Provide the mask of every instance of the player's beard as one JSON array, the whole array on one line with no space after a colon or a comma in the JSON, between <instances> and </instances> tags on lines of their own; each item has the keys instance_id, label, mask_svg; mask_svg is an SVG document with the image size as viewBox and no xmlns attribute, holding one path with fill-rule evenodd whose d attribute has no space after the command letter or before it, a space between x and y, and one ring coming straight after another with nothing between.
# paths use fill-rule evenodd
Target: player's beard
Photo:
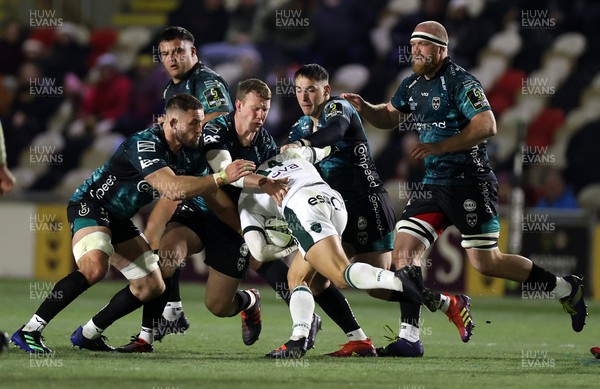
<instances>
[{"instance_id":1,"label":"player's beard","mask_svg":"<svg viewBox=\"0 0 600 389\"><path fill-rule=\"evenodd\" d=\"M437 66L437 62L436 64L431 58L430 60L426 59L425 61L419 61L417 62L413 60L412 62L412 66L411 67L414 73L420 76L427 74L428 74Z\"/></svg>"}]
</instances>

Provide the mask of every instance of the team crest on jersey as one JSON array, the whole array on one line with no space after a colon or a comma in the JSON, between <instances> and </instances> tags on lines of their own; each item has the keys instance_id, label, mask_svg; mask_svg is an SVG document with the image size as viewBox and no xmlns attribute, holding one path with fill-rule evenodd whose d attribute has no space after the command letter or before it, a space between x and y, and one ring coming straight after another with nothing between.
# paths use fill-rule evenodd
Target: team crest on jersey
<instances>
[{"instance_id":1,"label":"team crest on jersey","mask_svg":"<svg viewBox=\"0 0 600 389\"><path fill-rule=\"evenodd\" d=\"M325 118L326 120L330 118L335 116L339 116L343 115L343 111L342 107L340 103L335 103L335 102L330 104L326 111Z\"/></svg>"},{"instance_id":2,"label":"team crest on jersey","mask_svg":"<svg viewBox=\"0 0 600 389\"><path fill-rule=\"evenodd\" d=\"M322 231L322 227L320 223L316 222L313 222L310 227L311 230L317 233L320 233Z\"/></svg>"},{"instance_id":3,"label":"team crest on jersey","mask_svg":"<svg viewBox=\"0 0 600 389\"><path fill-rule=\"evenodd\" d=\"M363 231L364 232L359 232L357 235L357 239L360 245L364 245L367 243L368 239L368 233Z\"/></svg>"},{"instance_id":4,"label":"team crest on jersey","mask_svg":"<svg viewBox=\"0 0 600 389\"><path fill-rule=\"evenodd\" d=\"M205 134L203 138L206 145L213 143L218 143L220 140L220 136L218 135L213 135Z\"/></svg>"},{"instance_id":5,"label":"team crest on jersey","mask_svg":"<svg viewBox=\"0 0 600 389\"><path fill-rule=\"evenodd\" d=\"M241 258L238 258L237 269L238 271L242 271L244 268L246 264L247 259L243 257L239 257Z\"/></svg>"},{"instance_id":6,"label":"team crest on jersey","mask_svg":"<svg viewBox=\"0 0 600 389\"><path fill-rule=\"evenodd\" d=\"M441 105L441 101L440 97L433 97L432 102L432 106L434 110L438 110L439 109Z\"/></svg>"},{"instance_id":7,"label":"team crest on jersey","mask_svg":"<svg viewBox=\"0 0 600 389\"><path fill-rule=\"evenodd\" d=\"M137 144L137 151L140 152L154 152L156 151L155 146L155 142L149 141L138 141Z\"/></svg>"},{"instance_id":8,"label":"team crest on jersey","mask_svg":"<svg viewBox=\"0 0 600 389\"><path fill-rule=\"evenodd\" d=\"M245 243L243 243L240 247L240 253L243 257L247 257L249 253L249 248L247 244Z\"/></svg>"},{"instance_id":9,"label":"team crest on jersey","mask_svg":"<svg viewBox=\"0 0 600 389\"><path fill-rule=\"evenodd\" d=\"M469 226L474 227L477 223L477 214L475 213L470 213L466 215L466 220Z\"/></svg>"}]
</instances>

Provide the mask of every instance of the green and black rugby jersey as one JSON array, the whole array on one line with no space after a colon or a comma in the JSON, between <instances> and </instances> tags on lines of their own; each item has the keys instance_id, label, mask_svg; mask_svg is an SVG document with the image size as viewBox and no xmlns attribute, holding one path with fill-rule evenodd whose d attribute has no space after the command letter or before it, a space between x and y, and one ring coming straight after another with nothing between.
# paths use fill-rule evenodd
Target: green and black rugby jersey
<instances>
[{"instance_id":1,"label":"green and black rugby jersey","mask_svg":"<svg viewBox=\"0 0 600 389\"><path fill-rule=\"evenodd\" d=\"M463 68L455 64L447 58L445 64L431 80L414 74L404 79L390 102L398 111L410 114L407 121L400 125L400 130L418 131L421 143L433 143L442 141L458 133L469 124L471 119L477 114L491 109L480 82ZM486 148L487 140L469 149L425 158L426 174L422 182L428 184L445 185L470 184L479 179L496 180L490 167Z\"/></svg>"},{"instance_id":2,"label":"green and black rugby jersey","mask_svg":"<svg viewBox=\"0 0 600 389\"><path fill-rule=\"evenodd\" d=\"M375 193L384 191L383 184L376 169L361 118L355 108L346 100L333 95L326 103L319 117L316 131L313 131L313 122L310 117L306 115L300 118L293 126L288 138L289 143L308 137L312 134L322 131L331 131L327 126L333 125L337 126L336 121L341 120L349 123L343 134L339 134L338 139L331 144L331 154L320 162L318 166L320 173L324 179L332 188L341 193L345 200L363 196L369 193ZM316 147L324 147L328 145L312 144Z\"/></svg>"},{"instance_id":3,"label":"green and black rugby jersey","mask_svg":"<svg viewBox=\"0 0 600 389\"><path fill-rule=\"evenodd\" d=\"M233 111L233 105L230 98L228 86L225 80L218 74L200 62L198 62L185 76L179 83L174 83L171 79L163 92L163 98L165 102L174 95L183 93L192 95L200 100L203 106L205 114L216 112L229 112Z\"/></svg>"},{"instance_id":4,"label":"green and black rugby jersey","mask_svg":"<svg viewBox=\"0 0 600 389\"><path fill-rule=\"evenodd\" d=\"M156 125L143 131L136 133L122 143L117 150L105 164L94 171L91 176L71 196L70 201L78 202L86 199L98 202L117 217L130 218L138 212L140 208L158 198L158 191L173 188L154 188L147 183L144 178L150 174L164 167L168 167L177 175L202 176L208 175L210 171L201 143L198 147L190 148L181 148L177 154L173 154L167 145L162 128Z\"/></svg>"}]
</instances>

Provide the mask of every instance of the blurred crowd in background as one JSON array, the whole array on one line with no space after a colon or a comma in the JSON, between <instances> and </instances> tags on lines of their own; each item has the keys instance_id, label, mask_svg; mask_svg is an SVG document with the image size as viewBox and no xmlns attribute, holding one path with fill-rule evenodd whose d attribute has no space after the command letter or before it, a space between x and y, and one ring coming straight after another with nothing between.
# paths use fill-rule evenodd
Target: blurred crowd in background
<instances>
[{"instance_id":1,"label":"blurred crowd in background","mask_svg":"<svg viewBox=\"0 0 600 389\"><path fill-rule=\"evenodd\" d=\"M500 181L500 202L507 205L514 180L514 162L523 163L527 205L557 208L600 207L600 170L595 169L600 142L600 62L595 58L600 46L600 2L592 0L555 1L495 0L237 0L181 0L168 14L166 25L160 27L132 26L123 29L64 21L56 28L32 28L27 20L4 19L0 41L0 119L4 126L9 166L17 178L16 194L50 192L66 196L116 149L124 138L149 126L163 110L162 92L169 78L159 61L157 35L166 26L179 24L194 34L200 60L223 76L235 94L237 81L256 76L269 84L274 94L266 127L281 145L301 112L294 96L293 73L301 64L317 62L329 70L333 93L357 92L370 102L387 102L403 78L410 73L410 35L416 24L426 20L437 20L447 28L450 38L449 53L452 59L481 80L498 122L498 134L488 145L492 165ZM418 140L418 135L403 125L391 132L367 128L379 171L400 213L408 196L401 194L423 178L423 165L407 156L407 152Z\"/></svg>"}]
</instances>

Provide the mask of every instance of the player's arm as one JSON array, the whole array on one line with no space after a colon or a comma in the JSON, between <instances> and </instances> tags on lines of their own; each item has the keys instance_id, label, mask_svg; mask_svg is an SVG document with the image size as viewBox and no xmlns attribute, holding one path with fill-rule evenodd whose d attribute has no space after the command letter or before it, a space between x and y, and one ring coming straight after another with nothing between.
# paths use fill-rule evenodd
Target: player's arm
<instances>
[{"instance_id":1,"label":"player's arm","mask_svg":"<svg viewBox=\"0 0 600 389\"><path fill-rule=\"evenodd\" d=\"M297 250L297 246L295 245L285 248L273 245L267 243L264 231L259 229L255 229L247 228L244 233L244 238L253 257L260 262L268 262L283 258Z\"/></svg>"},{"instance_id":2,"label":"player's arm","mask_svg":"<svg viewBox=\"0 0 600 389\"><path fill-rule=\"evenodd\" d=\"M202 196L212 212L220 218L223 222L236 231L241 232L241 226L238 211L236 206L228 195L222 189L218 189Z\"/></svg>"},{"instance_id":3,"label":"player's arm","mask_svg":"<svg viewBox=\"0 0 600 389\"><path fill-rule=\"evenodd\" d=\"M407 119L408 115L399 111L389 102L376 105L365 101L360 95L352 93L344 93L339 96L350 102L355 108L361 116L364 119L376 127L383 129L391 129L399 125Z\"/></svg>"},{"instance_id":4,"label":"player's arm","mask_svg":"<svg viewBox=\"0 0 600 389\"><path fill-rule=\"evenodd\" d=\"M468 150L484 141L488 138L496 134L496 124L494 116L491 110L487 110L476 114L471 120L469 124L458 133L440 142L432 143L422 143L415 146L409 155L416 159L421 159L431 155L437 155L459 151Z\"/></svg>"},{"instance_id":5,"label":"player's arm","mask_svg":"<svg viewBox=\"0 0 600 389\"><path fill-rule=\"evenodd\" d=\"M144 230L144 234L153 250L157 250L159 247L159 243L166 227L167 223L173 214L180 201L172 201L166 198L161 198L156 203L150 214Z\"/></svg>"},{"instance_id":6,"label":"player's arm","mask_svg":"<svg viewBox=\"0 0 600 389\"><path fill-rule=\"evenodd\" d=\"M161 168L145 176L145 180L153 187L158 190L161 196L174 201L199 196L210 192L221 186L237 180L242 177L246 176L255 170L255 166L252 161L240 160L236 160L231 163L221 172L212 175L199 177L191 176L178 176L168 167Z\"/></svg>"},{"instance_id":7,"label":"player's arm","mask_svg":"<svg viewBox=\"0 0 600 389\"><path fill-rule=\"evenodd\" d=\"M284 186L288 180L274 180L259 174L253 173L243 177L236 181L230 184L240 188L259 189L271 196L275 196L279 193L282 195L286 194L280 192L285 190ZM219 172L231 163L231 155L229 151L225 149L213 149L206 152L207 159L213 171Z\"/></svg>"}]
</instances>

